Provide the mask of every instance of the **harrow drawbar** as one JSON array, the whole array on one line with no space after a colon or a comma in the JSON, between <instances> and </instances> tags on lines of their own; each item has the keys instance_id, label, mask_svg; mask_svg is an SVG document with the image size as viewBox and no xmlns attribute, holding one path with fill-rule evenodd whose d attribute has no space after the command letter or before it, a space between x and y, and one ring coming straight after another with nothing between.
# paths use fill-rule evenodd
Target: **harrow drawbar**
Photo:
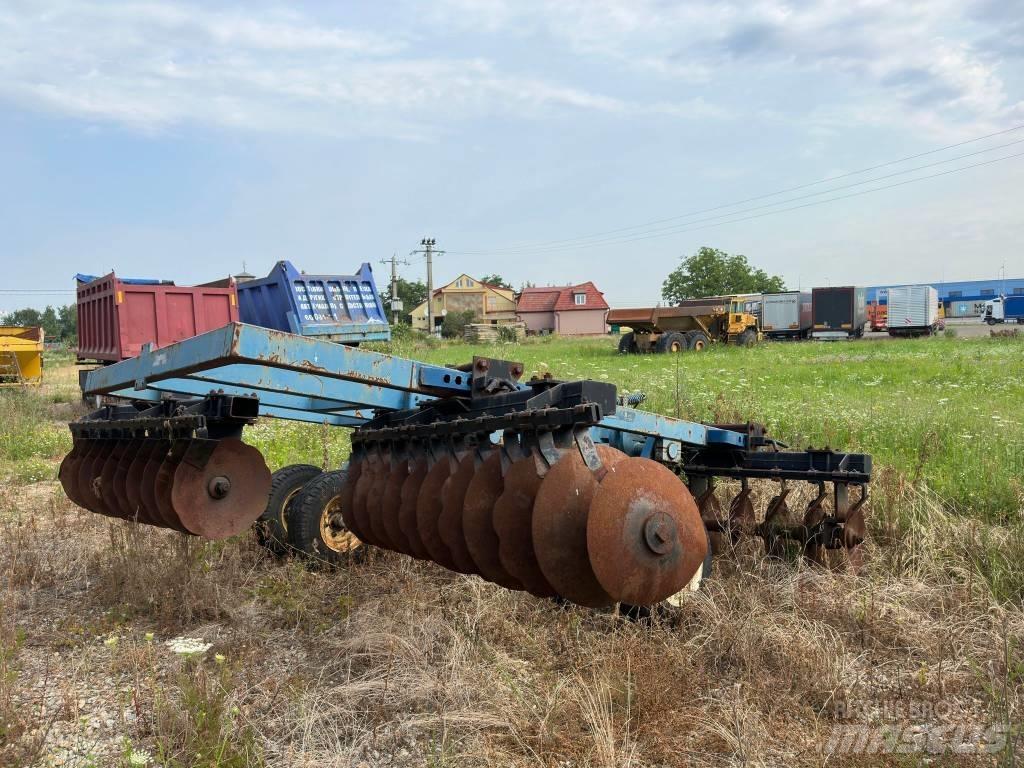
<instances>
[{"instance_id":1,"label":"harrow drawbar","mask_svg":"<svg viewBox=\"0 0 1024 768\"><path fill-rule=\"evenodd\" d=\"M59 470L66 493L77 504L97 513L216 539L236 534L269 513L296 552L336 555L367 543L541 597L558 597L589 607L654 604L699 581L713 552L744 535L760 536L770 556L798 552L819 563L830 559L829 551L845 550L854 566L860 561L871 457L825 450L790 451L752 424L707 425L660 416L636 409L642 397L620 398L611 383L538 378L522 383L523 364L483 358L458 368L437 366L236 324L89 374L88 390L119 399L71 425L75 445ZM260 453L241 442L242 430L260 415L354 428L348 466L315 480L315 467L288 467L271 476ZM780 484L763 515L756 515L750 483L769 480ZM809 483L818 492L799 516L789 506L797 483ZM719 499L722 481L740 485L725 509Z\"/></svg>"}]
</instances>

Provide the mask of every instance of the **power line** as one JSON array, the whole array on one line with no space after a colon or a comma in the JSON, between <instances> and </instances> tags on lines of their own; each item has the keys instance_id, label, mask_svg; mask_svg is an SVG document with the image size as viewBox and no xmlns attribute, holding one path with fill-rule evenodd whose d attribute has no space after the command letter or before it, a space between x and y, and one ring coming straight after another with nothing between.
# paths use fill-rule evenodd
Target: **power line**
<instances>
[{"instance_id":1,"label":"power line","mask_svg":"<svg viewBox=\"0 0 1024 768\"><path fill-rule=\"evenodd\" d=\"M770 206L761 206L670 227L665 231L654 230L654 234L641 233L635 236L621 236L578 244L532 250L515 251L464 252L458 251L450 252L462 255L480 255L497 253L503 255L523 254L527 255L548 253L572 250L599 245L621 244L695 231L721 225L741 222L846 199L931 179L1024 156L1024 152L1014 154L885 185L847 194L764 212L756 215L730 219L696 226L691 225L711 220L734 216L761 208L782 205L802 198L781 201ZM856 185L830 189L820 195L825 194ZM886 177L870 180L874 182Z\"/></svg>"},{"instance_id":2,"label":"power line","mask_svg":"<svg viewBox=\"0 0 1024 768\"><path fill-rule=\"evenodd\" d=\"M463 251L450 251L462 255L482 255L503 252L521 253L530 250L558 244L574 243L633 230L640 230L652 226L738 206L843 179L939 153L987 139L1024 129L1024 123L1009 128L923 152L837 175L724 204L714 206L638 224L570 238L530 242L504 247L485 250ZM901 172L907 173L934 165L949 162L1002 148L1010 144L987 149ZM839 187L816 194L826 194L846 187ZM869 183L874 180L867 180L858 184ZM723 215L734 215L738 212Z\"/></svg>"}]
</instances>

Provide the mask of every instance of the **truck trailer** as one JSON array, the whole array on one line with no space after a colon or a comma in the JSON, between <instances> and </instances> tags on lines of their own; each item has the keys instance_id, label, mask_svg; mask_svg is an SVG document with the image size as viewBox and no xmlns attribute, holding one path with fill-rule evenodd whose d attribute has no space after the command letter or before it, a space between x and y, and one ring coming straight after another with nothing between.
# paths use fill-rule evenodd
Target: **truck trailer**
<instances>
[{"instance_id":1,"label":"truck trailer","mask_svg":"<svg viewBox=\"0 0 1024 768\"><path fill-rule=\"evenodd\" d=\"M788 338L797 339L806 338L812 324L812 300L810 292L789 291L763 294L761 301L761 328L765 336L771 338Z\"/></svg>"},{"instance_id":2,"label":"truck trailer","mask_svg":"<svg viewBox=\"0 0 1024 768\"><path fill-rule=\"evenodd\" d=\"M867 320L865 287L842 286L840 287L824 287L812 289L812 339L835 340L862 337Z\"/></svg>"},{"instance_id":3,"label":"truck trailer","mask_svg":"<svg viewBox=\"0 0 1024 768\"><path fill-rule=\"evenodd\" d=\"M746 299L739 297L711 297L703 300L688 300L681 306L610 310L607 319L608 324L630 327L631 331L622 335L619 345L619 352L626 353L701 351L713 342L734 344L748 346L762 339L756 316L745 311Z\"/></svg>"},{"instance_id":4,"label":"truck trailer","mask_svg":"<svg viewBox=\"0 0 1024 768\"><path fill-rule=\"evenodd\" d=\"M886 324L886 330L890 336L909 336L932 335L938 329L940 321L938 309L939 305L937 290L931 286L919 285L915 286L893 287L888 289L888 298Z\"/></svg>"},{"instance_id":5,"label":"truck trailer","mask_svg":"<svg viewBox=\"0 0 1024 768\"><path fill-rule=\"evenodd\" d=\"M1024 295L1012 295L995 298L986 302L984 319L987 324L992 325L999 323L1024 323Z\"/></svg>"}]
</instances>

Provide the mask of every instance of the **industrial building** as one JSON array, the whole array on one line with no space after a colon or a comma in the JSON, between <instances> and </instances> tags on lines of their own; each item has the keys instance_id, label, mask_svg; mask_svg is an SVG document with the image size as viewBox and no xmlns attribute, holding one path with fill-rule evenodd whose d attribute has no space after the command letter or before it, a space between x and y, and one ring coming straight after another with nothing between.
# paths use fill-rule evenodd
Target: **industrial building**
<instances>
[{"instance_id":1,"label":"industrial building","mask_svg":"<svg viewBox=\"0 0 1024 768\"><path fill-rule=\"evenodd\" d=\"M1024 278L1008 279L996 278L988 280L982 280L951 282L940 281L916 285L930 285L936 289L939 300L944 304L946 317L971 317L984 315L985 302L1000 295L1024 295ZM888 288L893 287L908 287L904 285L896 286L890 285L867 287L867 303L886 305L888 298Z\"/></svg>"}]
</instances>

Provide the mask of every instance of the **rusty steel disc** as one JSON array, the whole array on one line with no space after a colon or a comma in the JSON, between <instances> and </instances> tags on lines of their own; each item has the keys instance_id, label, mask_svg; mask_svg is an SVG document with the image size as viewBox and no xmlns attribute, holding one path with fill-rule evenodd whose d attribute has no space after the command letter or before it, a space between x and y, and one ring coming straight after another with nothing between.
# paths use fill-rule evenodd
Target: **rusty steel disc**
<instances>
[{"instance_id":1,"label":"rusty steel disc","mask_svg":"<svg viewBox=\"0 0 1024 768\"><path fill-rule=\"evenodd\" d=\"M63 459L58 471L58 478L69 500L81 508L83 505L78 494L76 483L77 470L80 459L83 455L86 447L86 440L77 437L73 442L72 449Z\"/></svg>"},{"instance_id":2,"label":"rusty steel disc","mask_svg":"<svg viewBox=\"0 0 1024 768\"><path fill-rule=\"evenodd\" d=\"M167 439L159 439L151 450L142 473L142 478L140 482L140 504L150 519L161 520L155 494L156 488L156 480L163 462L171 448L171 441Z\"/></svg>"},{"instance_id":3,"label":"rusty steel disc","mask_svg":"<svg viewBox=\"0 0 1024 768\"><path fill-rule=\"evenodd\" d=\"M138 508L133 506L127 494L127 479L134 457L138 455L144 441L140 438L132 438L126 441L120 458L115 468L112 483L114 495L118 499L122 512L130 519L138 514Z\"/></svg>"},{"instance_id":4,"label":"rusty steel disc","mask_svg":"<svg viewBox=\"0 0 1024 768\"><path fill-rule=\"evenodd\" d=\"M184 455L175 470L171 495L172 505L182 525L191 533L210 539L224 539L247 530L256 521L266 508L271 484L271 473L259 450L235 438L226 438L215 441L203 441L213 443L212 450L197 458L195 445Z\"/></svg>"},{"instance_id":5,"label":"rusty steel disc","mask_svg":"<svg viewBox=\"0 0 1024 768\"><path fill-rule=\"evenodd\" d=\"M94 512L109 516L115 516L107 507L99 494L98 478L107 457L113 448L113 441L106 439L94 439L92 448L80 464L77 475L77 489L86 503L86 508Z\"/></svg>"},{"instance_id":6,"label":"rusty steel disc","mask_svg":"<svg viewBox=\"0 0 1024 768\"><path fill-rule=\"evenodd\" d=\"M375 451L370 451L363 463L353 491L352 514L355 520L357 529L362 533L356 535L367 543L380 547L380 543L374 535L367 512L367 498L381 464L380 455Z\"/></svg>"},{"instance_id":7,"label":"rusty steel disc","mask_svg":"<svg viewBox=\"0 0 1024 768\"><path fill-rule=\"evenodd\" d=\"M352 510L355 491L355 487L363 468L364 462L362 455L351 457L345 475L345 481L339 495L342 517L346 528L359 539L364 540L363 535L358 529L358 523Z\"/></svg>"},{"instance_id":8,"label":"rusty steel disc","mask_svg":"<svg viewBox=\"0 0 1024 768\"><path fill-rule=\"evenodd\" d=\"M385 452L374 474L373 479L368 489L365 505L365 515L369 523L373 538L378 542L378 546L394 551L396 548L389 535L382 518L382 501L392 469L392 460L390 452Z\"/></svg>"},{"instance_id":9,"label":"rusty steel disc","mask_svg":"<svg viewBox=\"0 0 1024 768\"><path fill-rule=\"evenodd\" d=\"M585 464L578 450L572 450L549 469L541 484L534 503L532 519L532 539L539 566L548 581L559 595L577 604L593 608L605 607L615 602L598 581L591 564L587 548L587 523L590 505L598 486L597 477ZM623 452L605 445L597 445L597 451L603 467L609 471L620 462L628 458Z\"/></svg>"},{"instance_id":10,"label":"rusty steel disc","mask_svg":"<svg viewBox=\"0 0 1024 768\"><path fill-rule=\"evenodd\" d=\"M101 440L90 438L83 439L84 447L75 465L75 476L71 480L82 507L99 514L98 503L92 492L92 476L90 472L90 467L96 455L102 448Z\"/></svg>"},{"instance_id":11,"label":"rusty steel disc","mask_svg":"<svg viewBox=\"0 0 1024 768\"><path fill-rule=\"evenodd\" d=\"M416 525L420 540L423 544L429 558L439 565L450 570L456 570L450 551L441 538L438 527L438 523L443 504L442 491L445 483L450 475L451 464L447 456L445 456L430 467L419 490L416 506Z\"/></svg>"},{"instance_id":12,"label":"rusty steel disc","mask_svg":"<svg viewBox=\"0 0 1024 768\"><path fill-rule=\"evenodd\" d=\"M587 546L592 567L599 583L615 601L636 605L654 604L678 592L691 580L703 563L707 551L708 539L695 502L689 491L672 471L657 462L643 458L628 458L615 465L601 481L590 505L587 526Z\"/></svg>"},{"instance_id":13,"label":"rusty steel disc","mask_svg":"<svg viewBox=\"0 0 1024 768\"><path fill-rule=\"evenodd\" d=\"M108 509L117 517L124 519L132 519L133 515L127 504L127 500L118 495L115 485L115 478L118 468L126 455L127 441L120 439L116 439L100 471L98 483L99 493Z\"/></svg>"},{"instance_id":14,"label":"rusty steel disc","mask_svg":"<svg viewBox=\"0 0 1024 768\"><path fill-rule=\"evenodd\" d=\"M155 508L150 512L156 512L154 525L190 533L178 516L173 504L172 497L175 473L191 443L192 439L177 439L172 442L170 449L166 454L156 473L153 489L153 495L155 502Z\"/></svg>"},{"instance_id":15,"label":"rusty steel disc","mask_svg":"<svg viewBox=\"0 0 1024 768\"><path fill-rule=\"evenodd\" d=\"M382 498L380 516L393 550L405 554L411 554L411 550L400 525L399 516L401 505L402 488L409 473L409 462L404 459L394 462L390 472L387 477Z\"/></svg>"},{"instance_id":16,"label":"rusty steel disc","mask_svg":"<svg viewBox=\"0 0 1024 768\"><path fill-rule=\"evenodd\" d=\"M493 524L493 509L504 488L501 467L501 451L493 451L477 469L470 482L467 490L463 507L463 531L467 547L479 573L484 579L511 589L521 590L524 586L504 569L499 554L499 540Z\"/></svg>"},{"instance_id":17,"label":"rusty steel disc","mask_svg":"<svg viewBox=\"0 0 1024 768\"><path fill-rule=\"evenodd\" d=\"M420 559L430 559L429 554L420 537L417 527L416 509L420 488L427 475L428 468L426 458L419 458L412 462L408 475L404 481L402 487L399 511L399 526L409 550L409 554Z\"/></svg>"},{"instance_id":18,"label":"rusty steel disc","mask_svg":"<svg viewBox=\"0 0 1024 768\"><path fill-rule=\"evenodd\" d=\"M502 493L495 503L492 516L493 526L499 542L498 554L502 566L511 576L522 584L525 590L538 597L553 597L556 592L543 574L538 564L532 541L532 515L535 497L543 481L537 470L536 458L531 455L514 462L504 476Z\"/></svg>"},{"instance_id":19,"label":"rusty steel disc","mask_svg":"<svg viewBox=\"0 0 1024 768\"><path fill-rule=\"evenodd\" d=\"M140 441L140 446L131 459L124 482L125 494L129 508L141 518L149 516L149 510L143 506L142 495L142 482L145 468L153 452L159 445L159 441L155 439L144 439Z\"/></svg>"},{"instance_id":20,"label":"rusty steel disc","mask_svg":"<svg viewBox=\"0 0 1024 768\"><path fill-rule=\"evenodd\" d=\"M467 574L477 574L478 570L467 547L463 531L463 508L468 487L475 473L475 458L472 452L463 457L458 463L456 470L449 477L442 489L442 508L438 518L438 535L450 553L455 571Z\"/></svg>"}]
</instances>

